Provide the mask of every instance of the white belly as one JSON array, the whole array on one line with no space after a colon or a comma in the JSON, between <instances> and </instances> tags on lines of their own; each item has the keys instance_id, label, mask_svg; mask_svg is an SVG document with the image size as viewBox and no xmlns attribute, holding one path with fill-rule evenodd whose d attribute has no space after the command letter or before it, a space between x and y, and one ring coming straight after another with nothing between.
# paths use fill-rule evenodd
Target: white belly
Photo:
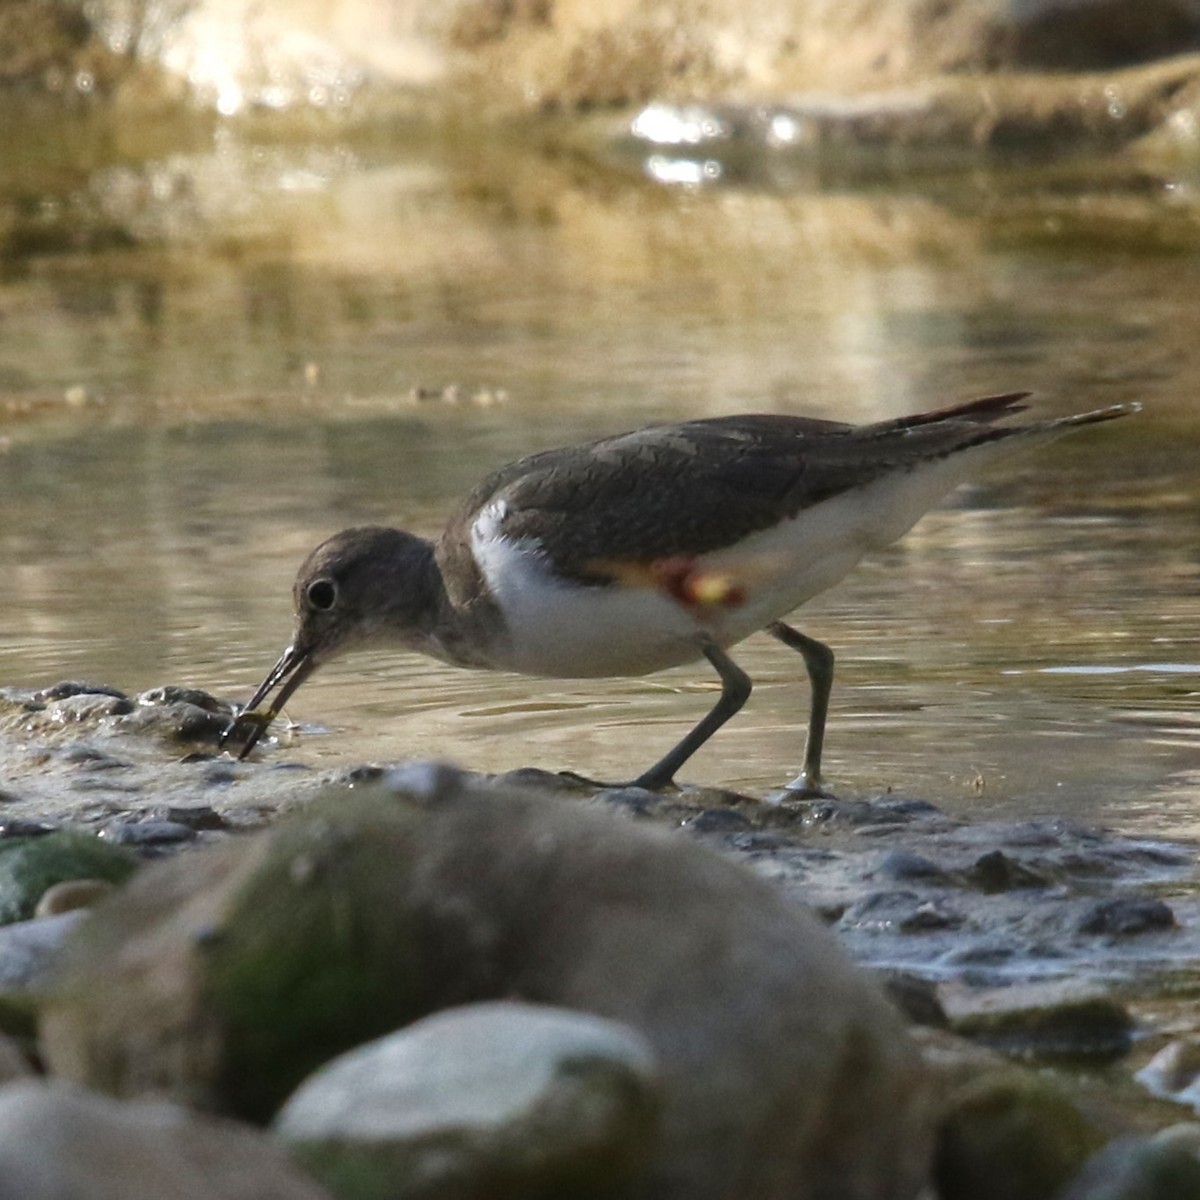
<instances>
[{"instance_id":1,"label":"white belly","mask_svg":"<svg viewBox=\"0 0 1200 1200\"><path fill-rule=\"evenodd\" d=\"M817 505L732 547L694 559L696 576L728 584L726 601L686 604L663 587L618 585L581 587L559 581L535 543L515 543L499 533L504 508L484 509L471 530L472 551L507 622L509 638L494 650L494 666L523 673L562 678L644 674L699 659L703 637L727 648L783 616L842 579L868 551L886 546L906 532L929 507L973 470L961 460L975 457L967 453L881 480Z\"/></svg>"}]
</instances>

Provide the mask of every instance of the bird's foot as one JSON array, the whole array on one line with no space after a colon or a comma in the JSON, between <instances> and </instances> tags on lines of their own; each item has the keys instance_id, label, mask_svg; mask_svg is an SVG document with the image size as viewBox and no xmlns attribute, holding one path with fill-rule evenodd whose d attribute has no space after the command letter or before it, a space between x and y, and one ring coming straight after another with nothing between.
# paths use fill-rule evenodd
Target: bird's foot
<instances>
[{"instance_id":1,"label":"bird's foot","mask_svg":"<svg viewBox=\"0 0 1200 1200\"><path fill-rule=\"evenodd\" d=\"M803 772L779 791L767 797L768 803L781 804L795 801L818 800L837 800L837 796L823 787L819 776L811 776Z\"/></svg>"}]
</instances>

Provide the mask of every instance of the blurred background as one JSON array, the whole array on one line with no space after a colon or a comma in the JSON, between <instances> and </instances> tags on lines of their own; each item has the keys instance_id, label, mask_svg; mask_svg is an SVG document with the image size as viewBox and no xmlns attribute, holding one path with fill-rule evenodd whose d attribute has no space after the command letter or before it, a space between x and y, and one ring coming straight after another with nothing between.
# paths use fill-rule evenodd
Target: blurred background
<instances>
[{"instance_id":1,"label":"blurred background","mask_svg":"<svg viewBox=\"0 0 1200 1200\"><path fill-rule=\"evenodd\" d=\"M1047 415L1140 399L1140 417L1084 432L985 477L796 618L839 655L825 767L843 796L893 788L974 815L1064 814L1145 833L1200 834L1200 408L1200 2L1182 0L423 0L0 0L0 683L41 685L76 677L133 690L181 682L245 700L289 638L294 569L315 543L344 525L380 521L435 535L450 504L492 466L534 450L654 421L760 409L868 422L989 392L1030 389ZM696 667L636 680L550 682L468 672L399 654L346 660L322 673L290 706L306 731L296 755L320 765L432 755L485 771L532 765L614 776L657 758L711 703L716 682ZM796 772L808 699L801 660L757 637L738 656L758 685L746 710L688 766L687 778L763 794Z\"/></svg>"}]
</instances>

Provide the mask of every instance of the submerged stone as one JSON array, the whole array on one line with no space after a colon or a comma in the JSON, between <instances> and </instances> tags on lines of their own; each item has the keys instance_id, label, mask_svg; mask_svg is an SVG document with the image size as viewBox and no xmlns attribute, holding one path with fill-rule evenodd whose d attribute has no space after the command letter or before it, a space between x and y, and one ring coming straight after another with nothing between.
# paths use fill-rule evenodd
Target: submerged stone
<instances>
[{"instance_id":1,"label":"submerged stone","mask_svg":"<svg viewBox=\"0 0 1200 1200\"><path fill-rule=\"evenodd\" d=\"M1079 932L1089 934L1102 934L1118 936L1130 936L1173 928L1176 924L1174 913L1166 903L1154 897L1135 897L1118 897L1098 902L1080 919Z\"/></svg>"}]
</instances>

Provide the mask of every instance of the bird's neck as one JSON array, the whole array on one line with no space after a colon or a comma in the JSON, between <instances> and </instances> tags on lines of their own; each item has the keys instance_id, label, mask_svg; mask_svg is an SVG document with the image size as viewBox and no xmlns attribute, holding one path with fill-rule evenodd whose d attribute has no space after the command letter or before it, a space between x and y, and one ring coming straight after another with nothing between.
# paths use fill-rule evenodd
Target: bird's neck
<instances>
[{"instance_id":1,"label":"bird's neck","mask_svg":"<svg viewBox=\"0 0 1200 1200\"><path fill-rule=\"evenodd\" d=\"M504 635L503 617L466 542L443 536L437 543L423 543L426 551L414 565L414 585L420 589L423 618L415 627L420 643L412 647L439 659L461 666L489 667L493 665L492 649Z\"/></svg>"}]
</instances>

